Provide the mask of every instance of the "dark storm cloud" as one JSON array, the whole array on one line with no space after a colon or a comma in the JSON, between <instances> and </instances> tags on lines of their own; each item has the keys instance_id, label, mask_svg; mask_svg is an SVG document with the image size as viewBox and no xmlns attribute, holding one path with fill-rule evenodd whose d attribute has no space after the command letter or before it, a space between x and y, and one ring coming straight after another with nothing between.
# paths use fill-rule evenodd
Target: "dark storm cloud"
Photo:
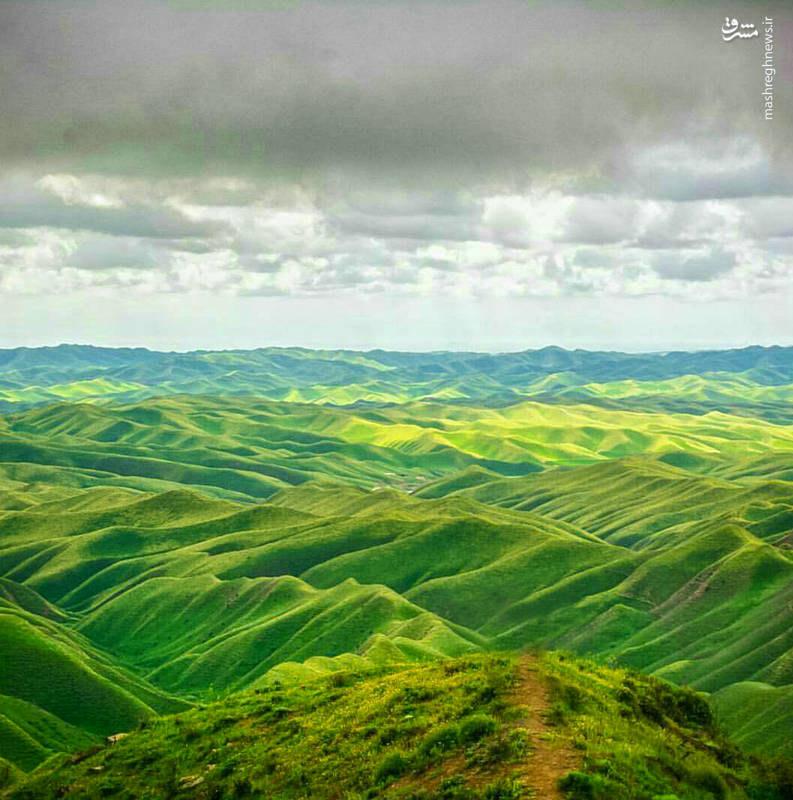
<instances>
[{"instance_id":1,"label":"dark storm cloud","mask_svg":"<svg viewBox=\"0 0 793 800\"><path fill-rule=\"evenodd\" d=\"M725 11L714 3L528 3L521 0L417 0L207 3L202 1L0 0L0 292L59 293L92 286L118 292L214 292L250 296L385 292L459 296L673 294L718 296L779 283L792 272L793 192L789 132L793 127L789 57L780 50L776 80L776 119L766 124L759 107L759 40L726 45L718 34ZM778 45L790 41L791 8L770 3L761 10L776 17ZM755 5L729 11L757 21Z\"/></svg>"},{"instance_id":2,"label":"dark storm cloud","mask_svg":"<svg viewBox=\"0 0 793 800\"><path fill-rule=\"evenodd\" d=\"M3 76L3 113L0 119L0 160L7 164L52 164L60 169L177 175L213 171L270 178L347 170L379 175L382 181L436 179L520 182L552 169L596 168L602 175L620 176L628 151L684 131L692 141L739 134L760 138L773 158L780 160L791 111L790 82L777 75L779 119L765 128L757 107L758 47L727 47L718 34L723 9L710 4L631 4L629 8L508 1L452 3L427 2L250 4L244 6L154 2L32 2L0 3L0 72ZM659 185L668 194L687 192L684 176Z\"/></svg>"}]
</instances>

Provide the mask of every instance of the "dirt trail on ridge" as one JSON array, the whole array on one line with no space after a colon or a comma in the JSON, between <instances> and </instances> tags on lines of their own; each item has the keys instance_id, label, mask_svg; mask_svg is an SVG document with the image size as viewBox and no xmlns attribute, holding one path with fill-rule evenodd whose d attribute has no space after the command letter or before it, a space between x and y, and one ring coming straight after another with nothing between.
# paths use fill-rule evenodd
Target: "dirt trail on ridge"
<instances>
[{"instance_id":1,"label":"dirt trail on ridge","mask_svg":"<svg viewBox=\"0 0 793 800\"><path fill-rule=\"evenodd\" d=\"M529 710L529 719L520 724L530 733L531 751L523 765L522 778L527 786L534 790L533 800L562 800L563 796L557 787L558 778L579 766L580 759L566 744L558 740L555 729L545 723L544 716L550 707L547 688L539 677L536 657L529 654L521 656L518 667L518 681L509 698L516 705L526 706Z\"/></svg>"}]
</instances>

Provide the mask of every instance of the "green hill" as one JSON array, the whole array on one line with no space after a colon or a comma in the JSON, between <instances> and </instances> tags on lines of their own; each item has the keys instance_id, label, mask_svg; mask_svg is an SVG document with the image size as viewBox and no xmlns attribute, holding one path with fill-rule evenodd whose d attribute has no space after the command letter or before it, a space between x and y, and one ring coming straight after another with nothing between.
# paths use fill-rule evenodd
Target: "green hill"
<instances>
[{"instance_id":1,"label":"green hill","mask_svg":"<svg viewBox=\"0 0 793 800\"><path fill-rule=\"evenodd\" d=\"M160 491L182 485L230 498L261 500L288 486L326 479L370 488L385 485L414 490L435 479L475 466L502 475L525 475L553 465L574 465L638 455L706 461L716 466L737 460L766 458L793 451L793 426L716 412L701 415L625 411L586 405L560 405L526 401L497 409L437 402L418 402L374 408L352 407L338 408L241 398L177 397L115 407L62 404L0 417L0 468L10 481L21 472L40 479L80 487L98 485Z\"/></svg>"},{"instance_id":2,"label":"green hill","mask_svg":"<svg viewBox=\"0 0 793 800\"><path fill-rule=\"evenodd\" d=\"M267 503L251 506L180 490L157 495L111 494L112 506L95 511L98 489L78 490L68 498L0 515L0 568L11 582L14 602L33 604L64 632L105 653L144 682L188 699L250 686L286 662L311 662L324 671L349 663L373 665L530 645L566 648L613 657L664 677L711 691L750 680L781 687L791 683L789 618L793 565L779 521L790 509L790 491L782 482L741 482L690 473L662 462L627 459L509 479L482 469L433 484L413 495L391 489L371 490L310 482L278 492ZM353 662L315 661L349 655Z\"/></svg>"},{"instance_id":3,"label":"green hill","mask_svg":"<svg viewBox=\"0 0 793 800\"><path fill-rule=\"evenodd\" d=\"M106 655L66 625L59 623L59 615L51 613L51 606L28 589L16 589L5 580L6 599L0 599L0 640L3 646L3 655L0 664L0 740L3 758L27 770L52 752L81 746L99 736L105 736L127 729L156 714L188 707L184 702L166 695L117 665ZM27 601L24 606L7 599L13 591Z\"/></svg>"},{"instance_id":4,"label":"green hill","mask_svg":"<svg viewBox=\"0 0 793 800\"><path fill-rule=\"evenodd\" d=\"M151 397L195 394L231 397L249 395L280 401L341 405L401 403L426 399L473 401L487 405L512 403L529 396L541 396L544 402L595 402L607 407L702 414L714 410L758 416L791 423L790 401L793 378L793 348L755 347L726 351L631 354L608 352L568 351L554 346L534 351L498 354L437 352L427 353L269 348L245 351L152 352L141 348L102 348L87 346L62 345L53 347L0 350L0 411L66 401L131 403Z\"/></svg>"},{"instance_id":5,"label":"green hill","mask_svg":"<svg viewBox=\"0 0 793 800\"><path fill-rule=\"evenodd\" d=\"M219 580L210 576L183 578L151 578L89 613L79 627L82 633L146 672L152 682L177 693L247 687L283 661L301 662L318 655L330 657L356 652L375 664L479 651L486 641L415 606L396 593L381 586L362 586L351 579L321 591L295 578Z\"/></svg>"},{"instance_id":6,"label":"green hill","mask_svg":"<svg viewBox=\"0 0 793 800\"><path fill-rule=\"evenodd\" d=\"M597 800L659 797L689 800L764 798L775 800L789 796L790 765L750 759L717 732L707 703L698 694L638 675L550 654L537 658L474 657L422 666L346 672L304 682L271 683L195 710L149 722L120 742L51 761L7 791L8 798L103 797L157 798L180 795L196 797L431 798L466 800L565 796Z\"/></svg>"},{"instance_id":7,"label":"green hill","mask_svg":"<svg viewBox=\"0 0 793 800\"><path fill-rule=\"evenodd\" d=\"M280 682L340 681L351 671L375 676L402 665L534 647L573 650L711 693L720 719L750 751L785 751L793 718L793 467L793 348L760 348L708 353L626 354L545 349L512 354L315 351L293 348L183 353L63 346L0 352L0 477L0 776L47 762L55 752L88 747L106 735L153 725L157 715ZM645 796L701 797L681 776ZM728 791L741 792L744 778L724 774ZM615 674L590 665L582 668L608 682Z\"/></svg>"}]
</instances>

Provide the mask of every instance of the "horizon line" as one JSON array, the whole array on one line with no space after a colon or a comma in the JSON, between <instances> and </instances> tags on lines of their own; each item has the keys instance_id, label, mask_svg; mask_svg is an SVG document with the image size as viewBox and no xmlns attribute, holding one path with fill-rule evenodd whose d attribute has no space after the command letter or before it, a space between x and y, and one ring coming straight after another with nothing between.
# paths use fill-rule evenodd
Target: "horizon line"
<instances>
[{"instance_id":1,"label":"horizon line","mask_svg":"<svg viewBox=\"0 0 793 800\"><path fill-rule=\"evenodd\" d=\"M667 348L656 350L641 350L633 351L614 349L592 349L577 347L571 348L560 345L546 345L541 347L510 350L451 349L445 348L420 350L377 347L365 349L345 347L308 347L301 345L263 345L255 347L236 347L173 349L160 349L137 345L101 345L73 342L61 342L53 345L21 345L13 347L0 347L0 353L19 351L52 350L70 348L121 351L131 350L166 355L180 355L222 353L239 353L274 350L281 351L302 351L314 353L398 353L408 355L421 355L444 354L503 356L550 351L561 351L567 353L615 354L633 356L662 356L674 354L720 353L761 350L793 349L793 345L774 344L770 345L752 344L740 346L706 347L689 349Z\"/></svg>"}]
</instances>

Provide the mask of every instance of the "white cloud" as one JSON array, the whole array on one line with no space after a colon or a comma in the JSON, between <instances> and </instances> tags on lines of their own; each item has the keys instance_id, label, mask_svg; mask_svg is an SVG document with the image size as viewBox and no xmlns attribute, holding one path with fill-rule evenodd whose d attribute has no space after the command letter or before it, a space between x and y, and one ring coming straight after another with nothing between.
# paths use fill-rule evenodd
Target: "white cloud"
<instances>
[{"instance_id":1,"label":"white cloud","mask_svg":"<svg viewBox=\"0 0 793 800\"><path fill-rule=\"evenodd\" d=\"M35 183L37 187L54 195L68 205L79 205L97 208L120 208L124 206L124 202L119 196L106 193L91 187L90 180L67 174L49 174L44 176Z\"/></svg>"},{"instance_id":2,"label":"white cloud","mask_svg":"<svg viewBox=\"0 0 793 800\"><path fill-rule=\"evenodd\" d=\"M0 214L0 270L0 290L9 293L65 292L94 287L110 292L218 293L228 295L347 297L372 295L474 298L501 297L646 296L667 295L692 299L735 297L739 291L761 294L791 278L793 197L741 197L674 200L601 189L588 195L542 181L520 193L473 192L375 191L334 186L319 193L307 193L299 185L274 188L230 177L145 183L135 179L50 174L36 183L20 176L0 178L0 192L8 202ZM712 163L698 166L687 160L679 167L712 174ZM216 195L236 202L208 202Z\"/></svg>"}]
</instances>

